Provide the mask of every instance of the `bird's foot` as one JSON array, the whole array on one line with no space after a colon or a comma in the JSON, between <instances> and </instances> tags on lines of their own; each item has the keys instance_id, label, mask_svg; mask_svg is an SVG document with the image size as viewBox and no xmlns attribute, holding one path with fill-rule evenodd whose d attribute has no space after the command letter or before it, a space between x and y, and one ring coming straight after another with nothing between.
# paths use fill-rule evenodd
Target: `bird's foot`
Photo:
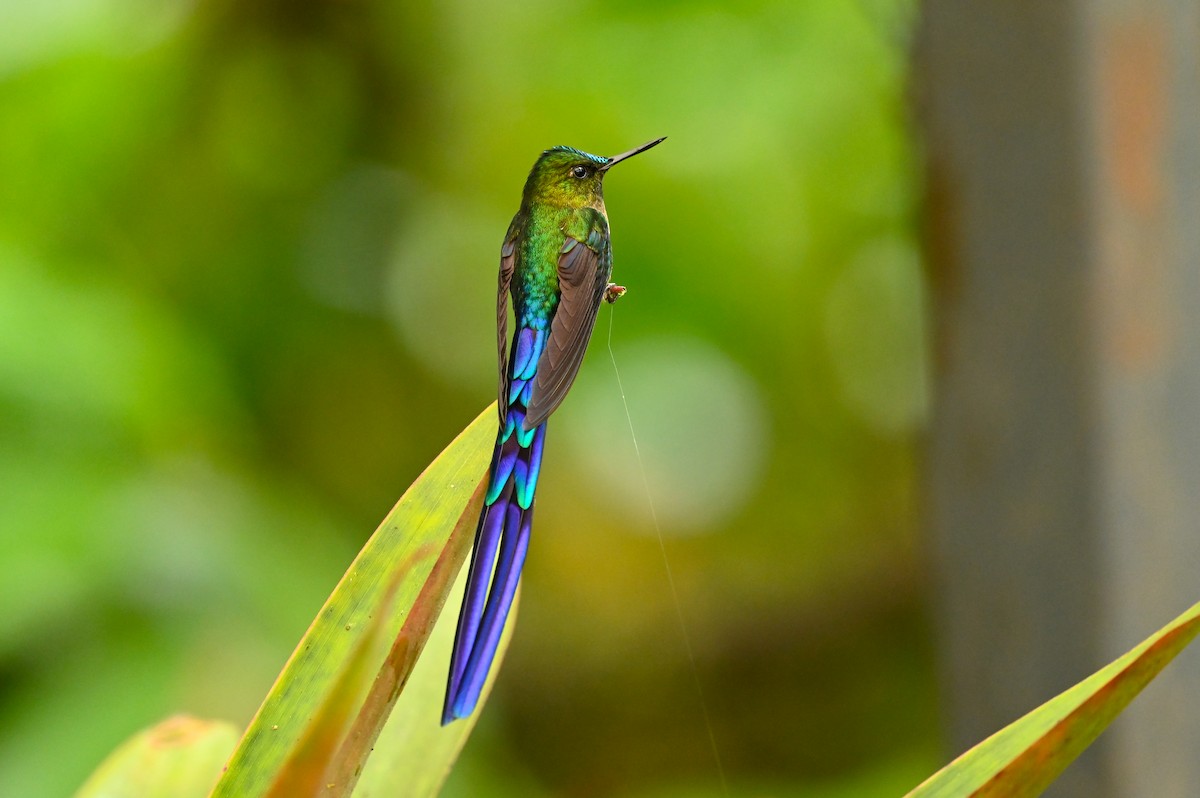
<instances>
[{"instance_id":1,"label":"bird's foot","mask_svg":"<svg viewBox=\"0 0 1200 798\"><path fill-rule=\"evenodd\" d=\"M626 293L626 287L613 283L609 283L606 288L604 295L604 299L607 303L612 304L616 302L621 297Z\"/></svg>"}]
</instances>

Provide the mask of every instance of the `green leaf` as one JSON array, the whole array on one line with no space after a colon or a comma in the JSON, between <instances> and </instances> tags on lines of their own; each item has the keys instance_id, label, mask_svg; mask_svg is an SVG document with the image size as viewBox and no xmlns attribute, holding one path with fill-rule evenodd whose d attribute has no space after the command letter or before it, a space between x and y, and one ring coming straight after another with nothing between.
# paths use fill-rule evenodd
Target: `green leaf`
<instances>
[{"instance_id":1,"label":"green leaf","mask_svg":"<svg viewBox=\"0 0 1200 798\"><path fill-rule=\"evenodd\" d=\"M1200 631L1200 604L1196 605L1121 658L977 745L908 794L908 798L962 798L966 797L1015 798L1039 795L1109 724L1129 703Z\"/></svg>"},{"instance_id":2,"label":"green leaf","mask_svg":"<svg viewBox=\"0 0 1200 798\"><path fill-rule=\"evenodd\" d=\"M471 545L495 432L495 406L482 412L414 482L363 548L302 639L247 730L212 795L218 797L289 796L349 796L395 701L403 691ZM442 732L435 712L422 733L437 735ZM449 763L427 761L428 768L444 773ZM454 732L466 736L469 725Z\"/></svg>"},{"instance_id":3,"label":"green leaf","mask_svg":"<svg viewBox=\"0 0 1200 798\"><path fill-rule=\"evenodd\" d=\"M186 716L175 716L139 733L116 749L98 768L76 794L74 798L201 798L208 794L238 739L238 728L225 722L203 720Z\"/></svg>"},{"instance_id":4,"label":"green leaf","mask_svg":"<svg viewBox=\"0 0 1200 798\"><path fill-rule=\"evenodd\" d=\"M446 612L441 615L428 642L424 656L419 660L382 733L376 742L374 751L353 794L354 798L390 798L401 795L411 798L436 796L480 715L478 711L445 727L440 727L442 704L446 687L447 669L457 623L456 613ZM515 624L506 623L497 654L497 663L502 659ZM451 597L457 607L466 584L467 568L462 570ZM494 667L488 677L481 699L481 707L489 692L499 669ZM519 604L519 589L509 618L514 617Z\"/></svg>"}]
</instances>

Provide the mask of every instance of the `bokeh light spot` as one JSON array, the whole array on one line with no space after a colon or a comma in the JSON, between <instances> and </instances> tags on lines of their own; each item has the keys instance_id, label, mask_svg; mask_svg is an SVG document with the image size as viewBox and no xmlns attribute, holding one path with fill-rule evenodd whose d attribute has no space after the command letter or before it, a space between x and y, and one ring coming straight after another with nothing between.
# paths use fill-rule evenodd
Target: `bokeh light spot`
<instances>
[{"instance_id":1,"label":"bokeh light spot","mask_svg":"<svg viewBox=\"0 0 1200 798\"><path fill-rule=\"evenodd\" d=\"M412 215L402 221L402 230L396 242L388 280L388 315L404 343L431 371L458 385L494 385L496 371L494 303L504 225L496 226L497 214L481 210L469 201L429 193L416 203Z\"/></svg>"},{"instance_id":2,"label":"bokeh light spot","mask_svg":"<svg viewBox=\"0 0 1200 798\"><path fill-rule=\"evenodd\" d=\"M379 310L385 275L389 267L402 207L412 191L402 172L375 165L361 165L343 175L329 186L313 208L301 261L302 274L306 284L315 295L334 307L372 314Z\"/></svg>"},{"instance_id":3,"label":"bokeh light spot","mask_svg":"<svg viewBox=\"0 0 1200 798\"><path fill-rule=\"evenodd\" d=\"M767 455L766 417L760 387L741 367L716 348L695 338L658 338L614 349L657 516L665 534L689 534L713 529L738 510L751 496ZM632 530L653 534L649 506L621 395L610 364L593 357L567 400L570 412L564 413L563 436L596 487L588 495L603 508L637 521ZM593 348L605 355L606 321L602 315Z\"/></svg>"}]
</instances>

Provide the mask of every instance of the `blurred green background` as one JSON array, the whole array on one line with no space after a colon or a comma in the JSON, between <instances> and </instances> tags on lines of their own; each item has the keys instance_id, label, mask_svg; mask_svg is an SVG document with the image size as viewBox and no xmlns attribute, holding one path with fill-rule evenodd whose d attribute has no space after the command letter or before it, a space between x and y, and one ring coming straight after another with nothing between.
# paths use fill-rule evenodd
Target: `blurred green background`
<instances>
[{"instance_id":1,"label":"blurred green background","mask_svg":"<svg viewBox=\"0 0 1200 798\"><path fill-rule=\"evenodd\" d=\"M536 154L559 142L608 155L665 134L667 143L614 172L607 184L616 273L630 294L602 315L581 378L552 425L517 633L495 693L446 793L450 795L720 795L718 778L614 371L608 341L621 374L721 756L734 795L887 796L907 790L938 766L938 730L922 551L916 533L916 442L926 414L925 290L914 234L919 187L906 99L911 3L899 0L639 3L151 0L0 1L0 607L0 794L36 798L68 795L111 748L139 728L177 710L247 722L293 646L363 541L423 466L495 395L493 300L500 242Z\"/></svg>"}]
</instances>

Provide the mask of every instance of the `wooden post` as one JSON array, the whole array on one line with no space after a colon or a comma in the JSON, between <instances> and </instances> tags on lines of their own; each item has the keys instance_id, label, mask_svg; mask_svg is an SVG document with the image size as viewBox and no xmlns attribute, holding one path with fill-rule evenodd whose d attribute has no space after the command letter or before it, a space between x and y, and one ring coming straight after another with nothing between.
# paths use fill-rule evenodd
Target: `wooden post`
<instances>
[{"instance_id":1,"label":"wooden post","mask_svg":"<svg viewBox=\"0 0 1200 798\"><path fill-rule=\"evenodd\" d=\"M934 418L929 441L929 512L939 583L938 616L943 644L947 718L954 751L968 747L1117 656L1200 598L1200 2L1193 0L926 1L918 35L916 97L927 156L928 248L935 299L936 373ZM1200 788L1200 656L1184 654L1047 794L1095 798L1195 796Z\"/></svg>"}]
</instances>

